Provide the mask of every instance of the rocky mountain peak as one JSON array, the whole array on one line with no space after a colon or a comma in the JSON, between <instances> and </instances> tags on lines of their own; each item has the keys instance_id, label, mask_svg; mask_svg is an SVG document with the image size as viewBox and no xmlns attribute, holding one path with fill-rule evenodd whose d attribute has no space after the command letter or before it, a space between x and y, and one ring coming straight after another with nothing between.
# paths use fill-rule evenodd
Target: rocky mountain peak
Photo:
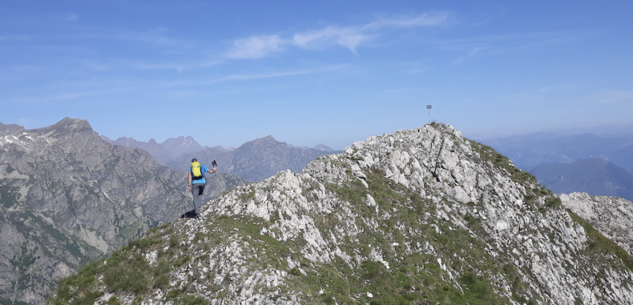
<instances>
[{"instance_id":1,"label":"rocky mountain peak","mask_svg":"<svg viewBox=\"0 0 633 305\"><path fill-rule=\"evenodd\" d=\"M74 132L93 131L90 124L87 120L78 119L74 119L66 117L60 121L53 125L44 128L38 129L44 132L51 131L62 132L60 133L69 132Z\"/></svg>"},{"instance_id":2,"label":"rocky mountain peak","mask_svg":"<svg viewBox=\"0 0 633 305\"><path fill-rule=\"evenodd\" d=\"M248 142L257 143L281 143L275 139L272 135L269 135L267 136L250 141Z\"/></svg>"},{"instance_id":3,"label":"rocky mountain peak","mask_svg":"<svg viewBox=\"0 0 633 305\"><path fill-rule=\"evenodd\" d=\"M24 127L20 126L16 124L6 124L0 123L0 136L4 136L3 135L15 133L24 130Z\"/></svg>"},{"instance_id":4,"label":"rocky mountain peak","mask_svg":"<svg viewBox=\"0 0 633 305\"><path fill-rule=\"evenodd\" d=\"M204 149L205 147L201 146L193 137L189 136L185 137L184 136L180 136L176 138L170 138L166 140L162 143L163 147L169 152L172 158L178 157L183 154L193 153Z\"/></svg>"},{"instance_id":5,"label":"rocky mountain peak","mask_svg":"<svg viewBox=\"0 0 633 305\"><path fill-rule=\"evenodd\" d=\"M268 135L268 136L260 138L255 139L247 142L238 147L237 152L241 151L244 152L257 150L261 150L265 148L271 148L292 147L284 142L280 142L275 139L272 135Z\"/></svg>"},{"instance_id":6,"label":"rocky mountain peak","mask_svg":"<svg viewBox=\"0 0 633 305\"><path fill-rule=\"evenodd\" d=\"M592 233L591 228L576 215L562 208L560 200L536 182L532 176L516 168L510 160L486 146L463 138L460 132L444 124L429 124L422 127L373 137L354 143L340 154L319 157L299 173L284 171L260 182L238 187L205 205L199 219L175 222L154 231L105 260L90 266L58 288L54 300L60 302L69 300L99 302L115 299L124 302L133 300L150 304L188 302L203 304L241 303L252 304L333 304L337 303L414 304L456 303L461 304L573 304L626 303L633 298L633 259L615 243ZM130 288L125 278L145 278L141 284Z\"/></svg>"}]
</instances>

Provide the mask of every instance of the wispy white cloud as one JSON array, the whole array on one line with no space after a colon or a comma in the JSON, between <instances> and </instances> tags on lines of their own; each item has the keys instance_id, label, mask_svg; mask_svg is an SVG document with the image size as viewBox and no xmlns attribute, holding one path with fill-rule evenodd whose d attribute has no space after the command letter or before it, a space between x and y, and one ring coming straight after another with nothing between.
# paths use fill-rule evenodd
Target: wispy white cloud
<instances>
[{"instance_id":1,"label":"wispy white cloud","mask_svg":"<svg viewBox=\"0 0 633 305\"><path fill-rule=\"evenodd\" d=\"M60 88L54 92L43 90L36 92L31 95L22 95L12 98L9 97L5 99L10 103L15 104L35 104L54 103L58 102L63 103L70 101L83 102L89 102L85 97L92 96L102 96L114 93L118 93L135 90L136 90L144 86L137 83L135 84L109 82L100 88L86 88L85 90L81 90L82 86L86 87L86 83L79 82L61 82L55 85Z\"/></svg>"},{"instance_id":2,"label":"wispy white cloud","mask_svg":"<svg viewBox=\"0 0 633 305\"><path fill-rule=\"evenodd\" d=\"M633 91L628 90L612 90L608 91L604 91L597 94L596 99L602 104L625 103L627 103L633 106Z\"/></svg>"},{"instance_id":3,"label":"wispy white cloud","mask_svg":"<svg viewBox=\"0 0 633 305\"><path fill-rule=\"evenodd\" d=\"M197 44L189 40L184 40L180 38L176 38L170 35L170 31L162 27L158 27L142 31L137 31L119 28L97 27L82 27L82 32L77 34L78 38L122 40L143 43L147 43L165 47L166 46L176 47L180 50L194 48Z\"/></svg>"},{"instance_id":4,"label":"wispy white cloud","mask_svg":"<svg viewBox=\"0 0 633 305\"><path fill-rule=\"evenodd\" d=\"M484 49L480 47L476 47L472 49L465 55L460 57L453 62L453 64L458 64L469 58L474 56L482 50Z\"/></svg>"},{"instance_id":5,"label":"wispy white cloud","mask_svg":"<svg viewBox=\"0 0 633 305\"><path fill-rule=\"evenodd\" d=\"M271 78L287 76L316 73L318 71L309 70L305 70L303 71L299 71L283 72L267 74L244 75L238 74L236 75L232 75L220 80L220 81L235 80L247 80L254 79Z\"/></svg>"},{"instance_id":6,"label":"wispy white cloud","mask_svg":"<svg viewBox=\"0 0 633 305\"><path fill-rule=\"evenodd\" d=\"M300 75L311 74L326 72L340 69L342 68L341 64L336 66L334 66L321 69L310 69L293 71L273 72L275 73L257 74L244 75L242 74L235 74L213 79L201 80L183 80L175 82L168 83L163 86L169 87L184 86L191 86L211 84L215 83L231 81L249 80L271 78Z\"/></svg>"},{"instance_id":7,"label":"wispy white cloud","mask_svg":"<svg viewBox=\"0 0 633 305\"><path fill-rule=\"evenodd\" d=\"M12 100L11 103L22 104L28 104L43 103L61 101L74 99L86 96L101 93L96 91L90 92L69 92L49 95L45 97L40 96L34 97L29 97L23 96Z\"/></svg>"},{"instance_id":8,"label":"wispy white cloud","mask_svg":"<svg viewBox=\"0 0 633 305\"><path fill-rule=\"evenodd\" d=\"M379 20L371 23L364 26L365 29L380 29L386 27L400 27L427 26L432 26L444 24L449 18L449 14L444 12L445 13L426 13L416 17L410 18L403 17L395 18L388 18Z\"/></svg>"},{"instance_id":9,"label":"wispy white cloud","mask_svg":"<svg viewBox=\"0 0 633 305\"><path fill-rule=\"evenodd\" d=\"M204 60L199 61L172 63L152 63L146 62L134 63L132 66L139 69L146 70L175 70L179 72L179 73L185 70L191 70L209 67L217 65L221 63L220 61Z\"/></svg>"},{"instance_id":10,"label":"wispy white cloud","mask_svg":"<svg viewBox=\"0 0 633 305\"><path fill-rule=\"evenodd\" d=\"M294 34L293 39L288 42L303 48L318 49L329 45L336 44L347 48L353 53L357 53L356 48L360 42L370 37L366 34L365 34L361 28L354 28L350 27L344 28L331 26L320 30L298 33Z\"/></svg>"},{"instance_id":11,"label":"wispy white cloud","mask_svg":"<svg viewBox=\"0 0 633 305\"><path fill-rule=\"evenodd\" d=\"M233 47L226 55L230 58L261 58L271 53L283 51L281 46L284 42L276 35L270 36L254 36L244 39L234 40Z\"/></svg>"},{"instance_id":12,"label":"wispy white cloud","mask_svg":"<svg viewBox=\"0 0 633 305\"><path fill-rule=\"evenodd\" d=\"M71 14L67 14L60 17L60 19L67 21L75 21L79 19L79 15L72 13Z\"/></svg>"},{"instance_id":13,"label":"wispy white cloud","mask_svg":"<svg viewBox=\"0 0 633 305\"><path fill-rule=\"evenodd\" d=\"M292 46L309 49L321 49L329 46L336 45L346 48L356 55L358 46L363 42L373 37L377 37L381 35L381 31L390 28L403 28L421 26L436 26L445 23L449 17L449 13L428 13L412 17L400 17L384 18L364 25L343 27L337 26L328 26L321 29L294 33L291 38L285 39L281 38L277 35L267 36L252 36L248 38L235 40L231 49L227 52L226 56L230 58L261 58L273 53L284 51L284 46L288 47Z\"/></svg>"},{"instance_id":14,"label":"wispy white cloud","mask_svg":"<svg viewBox=\"0 0 633 305\"><path fill-rule=\"evenodd\" d=\"M512 52L518 52L526 50L542 48L571 41L579 38L581 34L570 32L559 31L557 32L535 32L474 36L455 39L434 41L428 41L427 43L440 49L460 52L465 54L454 60L451 64L458 64L476 56L507 53Z\"/></svg>"},{"instance_id":15,"label":"wispy white cloud","mask_svg":"<svg viewBox=\"0 0 633 305\"><path fill-rule=\"evenodd\" d=\"M17 40L26 40L30 38L27 36L0 36L0 41Z\"/></svg>"},{"instance_id":16,"label":"wispy white cloud","mask_svg":"<svg viewBox=\"0 0 633 305\"><path fill-rule=\"evenodd\" d=\"M425 69L415 69L408 72L408 74L416 74L428 71L429 69L427 68L423 68Z\"/></svg>"}]
</instances>

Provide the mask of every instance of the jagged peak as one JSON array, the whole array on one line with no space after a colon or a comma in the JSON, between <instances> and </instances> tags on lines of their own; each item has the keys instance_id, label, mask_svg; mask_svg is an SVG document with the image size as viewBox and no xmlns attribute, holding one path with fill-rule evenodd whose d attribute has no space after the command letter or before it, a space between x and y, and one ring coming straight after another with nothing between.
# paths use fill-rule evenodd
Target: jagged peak
<instances>
[{"instance_id":1,"label":"jagged peak","mask_svg":"<svg viewBox=\"0 0 633 305\"><path fill-rule=\"evenodd\" d=\"M163 145L186 145L186 144L203 147L191 136L179 136L175 138L169 138L165 140L162 144Z\"/></svg>"},{"instance_id":2,"label":"jagged peak","mask_svg":"<svg viewBox=\"0 0 633 305\"><path fill-rule=\"evenodd\" d=\"M9 134L25 130L24 127L16 124L6 124L0 123L0 135Z\"/></svg>"}]
</instances>

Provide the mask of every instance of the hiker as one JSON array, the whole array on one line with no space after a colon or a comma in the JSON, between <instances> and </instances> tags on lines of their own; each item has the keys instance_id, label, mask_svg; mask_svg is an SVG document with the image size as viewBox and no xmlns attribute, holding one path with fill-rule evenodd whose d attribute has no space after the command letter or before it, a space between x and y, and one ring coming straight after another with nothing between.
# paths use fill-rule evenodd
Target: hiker
<instances>
[{"instance_id":1,"label":"hiker","mask_svg":"<svg viewBox=\"0 0 633 305\"><path fill-rule=\"evenodd\" d=\"M191 190L193 197L194 213L197 218L201 204L201 197L203 193L206 183L204 173L216 173L216 169L214 166L213 170L209 170L205 165L199 163L196 158L193 158L189 171L188 176L188 191Z\"/></svg>"}]
</instances>

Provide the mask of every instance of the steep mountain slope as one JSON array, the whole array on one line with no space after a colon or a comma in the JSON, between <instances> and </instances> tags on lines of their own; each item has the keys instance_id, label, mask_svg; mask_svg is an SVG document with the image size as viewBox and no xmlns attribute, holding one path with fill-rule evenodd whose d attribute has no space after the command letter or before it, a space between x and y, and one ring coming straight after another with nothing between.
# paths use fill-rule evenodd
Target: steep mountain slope
<instances>
[{"instance_id":1,"label":"steep mountain slope","mask_svg":"<svg viewBox=\"0 0 633 305\"><path fill-rule=\"evenodd\" d=\"M189 166L191 158L195 156L201 163L209 165L213 160L217 160L219 171L239 176L249 181L260 181L273 175L280 171L289 169L293 172L299 172L311 161L320 156L333 153L332 151L308 148L300 148L294 147L284 142L280 142L276 140L271 136L267 136L246 143L234 150L229 152L223 152L209 149L182 156L174 160L168 164L170 168L175 169L185 168Z\"/></svg>"},{"instance_id":2,"label":"steep mountain slope","mask_svg":"<svg viewBox=\"0 0 633 305\"><path fill-rule=\"evenodd\" d=\"M592 158L590 159L582 159L570 164L541 164L530 171L538 180L540 184L550 189L555 193L561 193L584 192L594 195L615 196L633 200L633 175L622 168L604 159Z\"/></svg>"},{"instance_id":3,"label":"steep mountain slope","mask_svg":"<svg viewBox=\"0 0 633 305\"><path fill-rule=\"evenodd\" d=\"M45 128L28 130L16 125L0 125L0 303L42 303L58 279L74 273L80 265L116 250L131 239L142 235L151 227L172 221L189 208L191 199L186 193L186 173L174 171L155 162L149 153L140 149L130 149L105 143L86 121L66 118L56 124ZM216 196L240 182L232 180L219 179L209 188Z\"/></svg>"},{"instance_id":4,"label":"steep mountain slope","mask_svg":"<svg viewBox=\"0 0 633 305\"><path fill-rule=\"evenodd\" d=\"M619 197L599 196L593 196L586 193L580 193L575 193L558 195L563 205L577 215L585 220L600 233L606 237L614 241L630 255L633 255L633 202Z\"/></svg>"},{"instance_id":5,"label":"steep mountain slope","mask_svg":"<svg viewBox=\"0 0 633 305\"><path fill-rule=\"evenodd\" d=\"M438 304L624 304L633 299L633 259L613 242L587 233L577 217L563 209L558 198L536 183L535 178L515 168L509 160L488 147L465 139L450 126L432 124L423 127L370 138L345 149L345 153L320 157L296 175L287 170L260 182L238 188L204 205L201 219L180 220L152 231L144 238L131 243L105 260L90 264L78 274L63 281L50 300L51 304L106 302L129 304Z\"/></svg>"}]
</instances>

